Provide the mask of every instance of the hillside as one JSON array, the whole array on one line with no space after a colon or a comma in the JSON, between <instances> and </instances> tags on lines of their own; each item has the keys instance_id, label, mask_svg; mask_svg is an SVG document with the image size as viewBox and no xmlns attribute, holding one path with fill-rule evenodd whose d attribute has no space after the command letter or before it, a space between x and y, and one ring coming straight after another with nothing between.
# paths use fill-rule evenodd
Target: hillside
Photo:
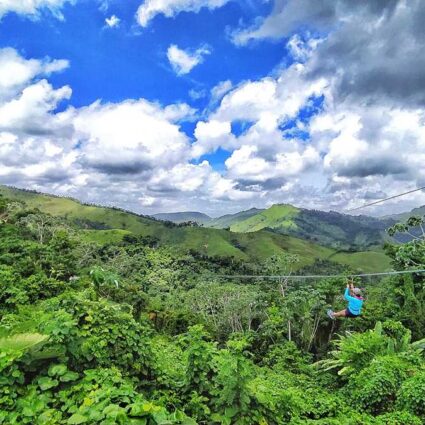
<instances>
[{"instance_id":1,"label":"hillside","mask_svg":"<svg viewBox=\"0 0 425 425\"><path fill-rule=\"evenodd\" d=\"M230 214L226 215L213 219L207 223L207 227L223 229L228 228L237 223L245 220L249 218L262 212L262 209L253 208L248 210L239 212L235 214Z\"/></svg>"},{"instance_id":2,"label":"hillside","mask_svg":"<svg viewBox=\"0 0 425 425\"><path fill-rule=\"evenodd\" d=\"M254 215L242 221L237 222L230 227L230 231L245 233L258 231L266 228L275 230L288 231L291 229L295 231L297 228L294 218L299 214L300 210L290 205L273 205L273 206Z\"/></svg>"},{"instance_id":3,"label":"hillside","mask_svg":"<svg viewBox=\"0 0 425 425\"><path fill-rule=\"evenodd\" d=\"M423 274L414 273L370 280L357 278L367 297L362 312L355 320L346 317L332 321L327 314L328 308L344 312L347 305L341 298L347 282L344 276L291 280L281 286L274 280L246 280L237 276L258 271L272 273L285 272L286 262L273 257L259 268L247 262L201 256L199 251L183 252L155 244L126 230L79 228L62 217L54 217L0 196L0 343L1 373L0 424L86 425L191 425L204 424L337 425L422 425L425 419L424 328L423 302L425 295ZM273 248L282 248L308 256L321 256L358 265L359 260L377 269L381 266L372 252L359 252L348 256L298 239L264 231L237 234L222 230L163 226L169 236L186 238L185 230L190 230L191 242L208 233L212 246L227 236L235 245L266 254ZM398 270L414 262L415 267L425 267L425 245L423 240L393 247L388 253ZM30 201L43 207L44 203L62 208L58 198L32 196ZM85 211L83 205L66 202L68 214L75 216ZM338 264L322 261L323 273L341 273ZM105 211L106 220L112 221L117 210ZM316 264L303 272L317 272Z\"/></svg>"},{"instance_id":4,"label":"hillside","mask_svg":"<svg viewBox=\"0 0 425 425\"><path fill-rule=\"evenodd\" d=\"M420 207L412 209L410 212L407 212L398 214L390 215L383 218L385 219L390 219L398 221L403 221L407 220L410 216L424 216L425 214L425 205Z\"/></svg>"},{"instance_id":5,"label":"hillside","mask_svg":"<svg viewBox=\"0 0 425 425\"><path fill-rule=\"evenodd\" d=\"M231 225L230 230L236 232L249 232L268 229L278 233L290 235L313 241L320 244L338 249L367 249L374 246L379 246L386 238L385 229L389 227L395 222L391 219L381 220L370 217L345 215L335 212L329 212L296 208L290 205L273 205L273 206L252 216L247 219Z\"/></svg>"},{"instance_id":6,"label":"hillside","mask_svg":"<svg viewBox=\"0 0 425 425\"><path fill-rule=\"evenodd\" d=\"M208 215L198 212L178 212L174 213L160 213L153 215L154 219L165 221L170 221L174 223L178 224L191 221L191 222L195 222L199 224L206 224L212 220Z\"/></svg>"},{"instance_id":7,"label":"hillside","mask_svg":"<svg viewBox=\"0 0 425 425\"><path fill-rule=\"evenodd\" d=\"M252 209L231 215L226 215L203 223L204 226L214 228L229 228L231 232L240 233L255 232L266 229L278 233L292 236L308 240L333 248L347 250L353 249L357 250L373 248L382 244L388 237L385 230L397 221L392 217L381 219L361 215L357 216L346 215L335 212L329 212L296 208L292 205L278 204L266 209ZM171 220L176 222L171 215L168 215Z\"/></svg>"},{"instance_id":8,"label":"hillside","mask_svg":"<svg viewBox=\"0 0 425 425\"><path fill-rule=\"evenodd\" d=\"M67 218L86 230L85 238L101 243L122 239L127 232L146 237L156 238L162 246L168 246L184 252L191 250L210 257L233 257L239 260L247 260L255 262L261 262L273 255L287 252L299 255L300 259L299 267L310 265L317 260L326 260L332 257L338 263L351 266L356 270L369 271L384 270L389 267L389 260L379 247L362 256L357 253L343 252L336 255L339 251L307 240L266 230L242 233L230 232L226 230L198 227L183 227L175 226L147 217L111 208L84 205L75 200L57 197L0 186L0 193L8 198L25 202L31 208L37 208L43 212ZM368 261L368 257L374 258L374 264Z\"/></svg>"}]
</instances>

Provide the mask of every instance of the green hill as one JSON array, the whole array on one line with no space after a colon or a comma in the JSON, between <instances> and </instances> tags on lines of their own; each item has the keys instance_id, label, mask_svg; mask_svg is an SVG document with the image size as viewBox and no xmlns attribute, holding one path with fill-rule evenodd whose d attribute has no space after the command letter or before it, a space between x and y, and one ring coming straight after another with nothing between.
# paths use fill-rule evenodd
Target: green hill
<instances>
[{"instance_id":1,"label":"green hill","mask_svg":"<svg viewBox=\"0 0 425 425\"><path fill-rule=\"evenodd\" d=\"M270 230L277 233L284 234L312 241L316 243L340 250L358 250L371 249L381 246L385 240L389 240L386 230L398 221L399 216L378 218L361 215L357 216L348 215L330 211L330 212L297 208L291 205L278 204L266 209L253 209L208 220L197 220L196 216L205 216L201 213L190 213L184 220L181 215L186 213L167 214L156 218L166 219L176 223L191 220L199 223L206 227L229 230L236 233L243 233L256 232L260 230ZM401 217L410 216L411 212L400 216ZM413 211L420 214L422 209L418 209Z\"/></svg>"},{"instance_id":2,"label":"green hill","mask_svg":"<svg viewBox=\"0 0 425 425\"><path fill-rule=\"evenodd\" d=\"M425 205L420 207L412 209L411 211L403 213L391 215L383 217L383 219L392 219L398 221L404 221L408 219L409 217L414 216L425 216Z\"/></svg>"},{"instance_id":3,"label":"green hill","mask_svg":"<svg viewBox=\"0 0 425 425\"><path fill-rule=\"evenodd\" d=\"M187 212L165 213L156 214L152 216L156 219L164 221L170 221L174 223L178 224L191 221L197 223L201 225L206 224L212 220L208 215L198 212L191 212Z\"/></svg>"},{"instance_id":4,"label":"green hill","mask_svg":"<svg viewBox=\"0 0 425 425\"><path fill-rule=\"evenodd\" d=\"M273 206L250 217L243 221L233 224L230 228L231 231L245 233L258 231L266 228L273 229L296 229L297 227L294 220L299 213L300 210L290 205L273 205Z\"/></svg>"},{"instance_id":5,"label":"green hill","mask_svg":"<svg viewBox=\"0 0 425 425\"><path fill-rule=\"evenodd\" d=\"M231 216L227 216L224 222L232 232L245 233L254 232L265 229L278 233L294 236L337 249L349 250L354 249L358 250L371 248L379 246L388 238L385 232L387 228L394 224L395 220L391 218L381 219L364 216L352 216L338 213L295 208L291 205L279 204L264 210L249 210L250 214L244 217L242 213ZM216 219L214 227L220 227L221 219Z\"/></svg>"},{"instance_id":6,"label":"green hill","mask_svg":"<svg viewBox=\"0 0 425 425\"><path fill-rule=\"evenodd\" d=\"M278 204L266 209L252 209L234 214L230 214L203 222L202 226L219 229L228 229L236 233L245 233L256 232L260 230L267 230L312 241L316 243L340 250L360 250L369 249L381 246L385 240L390 240L385 230L390 227L397 221L398 217L376 218L362 215L356 216L348 215L330 211L330 212L297 208L291 205ZM174 216L168 213L167 218L176 223L181 223L178 213ZM419 213L423 210L419 209L414 211Z\"/></svg>"},{"instance_id":7,"label":"green hill","mask_svg":"<svg viewBox=\"0 0 425 425\"><path fill-rule=\"evenodd\" d=\"M222 216L217 218L211 219L211 221L207 223L208 227L215 228L223 229L225 228L229 228L233 225L257 214L264 210L261 209L253 208L252 209L236 213L237 214L230 214Z\"/></svg>"},{"instance_id":8,"label":"green hill","mask_svg":"<svg viewBox=\"0 0 425 425\"><path fill-rule=\"evenodd\" d=\"M180 226L162 222L149 217L143 216L113 208L85 205L73 199L58 197L1 186L0 193L10 199L24 202L30 207L52 215L64 217L85 229L84 238L102 244L122 239L126 234L148 236L158 239L159 243L183 251L193 250L208 256L233 257L237 259L256 262L261 261L272 255L288 252L300 255L300 267L313 264L316 259L332 259L338 263L352 266L356 270L369 271L384 270L389 267L389 258L378 248L366 253L350 253L340 254L334 249L306 240L288 235L260 229L268 227L271 222L283 228L296 230L296 220L300 210L290 206L276 206L260 213L265 215L255 218L258 214L247 219L251 227L245 224L240 229L245 233L209 228ZM279 213L286 212L285 218L281 220ZM372 264L368 259L371 255L375 259Z\"/></svg>"}]
</instances>

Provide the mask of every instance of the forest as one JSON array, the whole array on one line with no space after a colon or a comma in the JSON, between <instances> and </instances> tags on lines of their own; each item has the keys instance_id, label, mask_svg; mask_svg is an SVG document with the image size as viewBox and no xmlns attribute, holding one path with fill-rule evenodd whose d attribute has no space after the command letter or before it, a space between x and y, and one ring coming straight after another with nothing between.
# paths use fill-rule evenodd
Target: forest
<instances>
[{"instance_id":1,"label":"forest","mask_svg":"<svg viewBox=\"0 0 425 425\"><path fill-rule=\"evenodd\" d=\"M227 256L209 256L200 251L160 245L155 237L127 233L119 240L88 240L80 224L73 220L48 214L19 201L0 196L0 424L54 425L58 424L145 425L185 424L398 425L419 425L425 423L425 274L410 273L357 281L367 292L362 318L331 321L326 315L327 308L344 308L343 292L348 278L353 271L347 266L322 260L300 268L297 254L278 254L256 263ZM388 229L389 235L409 235L406 243L385 243L385 252L390 257L392 269L397 271L425 269L425 245L424 218L417 216ZM242 279L238 275L288 275L295 270L299 273L340 274L340 277L321 279Z\"/></svg>"}]
</instances>

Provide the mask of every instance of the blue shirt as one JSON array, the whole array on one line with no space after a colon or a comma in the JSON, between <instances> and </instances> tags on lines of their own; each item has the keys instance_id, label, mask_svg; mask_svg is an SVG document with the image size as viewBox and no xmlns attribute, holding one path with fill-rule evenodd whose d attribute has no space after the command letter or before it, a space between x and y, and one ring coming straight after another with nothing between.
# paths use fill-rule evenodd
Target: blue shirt
<instances>
[{"instance_id":1,"label":"blue shirt","mask_svg":"<svg viewBox=\"0 0 425 425\"><path fill-rule=\"evenodd\" d=\"M356 315L360 315L363 303L363 299L351 296L350 293L349 288L346 288L344 295L344 297L348 302L348 308L352 314Z\"/></svg>"}]
</instances>

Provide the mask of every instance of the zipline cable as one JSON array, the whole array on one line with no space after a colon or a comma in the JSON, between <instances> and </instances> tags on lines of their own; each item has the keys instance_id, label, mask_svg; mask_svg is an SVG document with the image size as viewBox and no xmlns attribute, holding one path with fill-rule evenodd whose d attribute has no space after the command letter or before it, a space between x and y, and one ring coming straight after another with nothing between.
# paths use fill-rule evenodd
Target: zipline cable
<instances>
[{"instance_id":1,"label":"zipline cable","mask_svg":"<svg viewBox=\"0 0 425 425\"><path fill-rule=\"evenodd\" d=\"M395 275L408 274L421 273L425 273L425 269L420 269L416 270L393 271L387 272L368 273L358 274L350 274L316 275L218 275L218 277L227 278L231 278L248 279L252 278L265 279L310 279L331 278L344 277L348 278L374 276Z\"/></svg>"},{"instance_id":2,"label":"zipline cable","mask_svg":"<svg viewBox=\"0 0 425 425\"><path fill-rule=\"evenodd\" d=\"M349 212L354 211L368 207L374 205L393 199L404 196L408 194L423 190L425 189L425 185L424 187L419 188L406 192L396 195L386 198L370 203L354 208L346 210L346 212Z\"/></svg>"}]
</instances>

